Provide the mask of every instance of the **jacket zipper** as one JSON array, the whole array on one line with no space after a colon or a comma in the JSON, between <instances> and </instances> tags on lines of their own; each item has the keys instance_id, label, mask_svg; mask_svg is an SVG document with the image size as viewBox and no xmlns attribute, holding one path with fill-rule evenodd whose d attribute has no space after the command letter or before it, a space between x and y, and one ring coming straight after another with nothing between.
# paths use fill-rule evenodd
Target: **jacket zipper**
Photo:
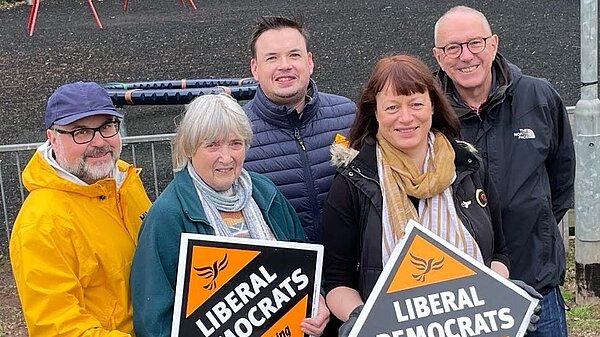
<instances>
[{"instance_id":1,"label":"jacket zipper","mask_svg":"<svg viewBox=\"0 0 600 337\"><path fill-rule=\"evenodd\" d=\"M371 181L380 186L380 184L378 180L367 176L361 172L360 168L356 167L355 165L351 165L350 168L351 172L348 172L348 175L352 176L354 172L355 173L359 175L363 178L367 180ZM359 272L360 270L361 263L360 256L358 256L357 259L356 271ZM359 251L362 250L362 239L362 235L360 235L359 242L360 247Z\"/></svg>"},{"instance_id":2,"label":"jacket zipper","mask_svg":"<svg viewBox=\"0 0 600 337\"><path fill-rule=\"evenodd\" d=\"M295 128L294 133L294 137L298 143L301 147L303 151L307 151L306 150L303 139L302 138L300 134L300 132L298 128Z\"/></svg>"}]
</instances>

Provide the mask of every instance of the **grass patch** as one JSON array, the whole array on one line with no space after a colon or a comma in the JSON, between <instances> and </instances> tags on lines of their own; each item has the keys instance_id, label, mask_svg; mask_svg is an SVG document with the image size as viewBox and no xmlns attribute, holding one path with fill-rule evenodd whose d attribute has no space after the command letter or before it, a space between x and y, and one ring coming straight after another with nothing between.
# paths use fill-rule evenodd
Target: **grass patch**
<instances>
[{"instance_id":1,"label":"grass patch","mask_svg":"<svg viewBox=\"0 0 600 337\"><path fill-rule=\"evenodd\" d=\"M596 311L593 306L589 305L579 305L572 308L571 309L568 313L569 316L575 320L586 320L590 319L599 320L595 318L595 311Z\"/></svg>"},{"instance_id":2,"label":"grass patch","mask_svg":"<svg viewBox=\"0 0 600 337\"><path fill-rule=\"evenodd\" d=\"M567 320L568 324L573 330L590 331L597 333L600 331L600 310L598 306L586 305L578 305L571 308L571 310L567 312Z\"/></svg>"},{"instance_id":3,"label":"grass patch","mask_svg":"<svg viewBox=\"0 0 600 337\"><path fill-rule=\"evenodd\" d=\"M581 337L600 336L600 305L579 305L575 303L576 287L574 260L574 240L570 238L567 253L567 270L565 284L562 288L561 291L566 304L570 309L566 313L567 324L570 337Z\"/></svg>"},{"instance_id":4,"label":"grass patch","mask_svg":"<svg viewBox=\"0 0 600 337\"><path fill-rule=\"evenodd\" d=\"M570 290L562 290L561 292L564 299L566 303L572 303L575 299L575 295L574 291Z\"/></svg>"},{"instance_id":5,"label":"grass patch","mask_svg":"<svg viewBox=\"0 0 600 337\"><path fill-rule=\"evenodd\" d=\"M574 291L563 291L562 293L566 303L570 306L570 310L566 311L567 325L571 333L570 335L581 336L600 336L600 305L577 305L574 301Z\"/></svg>"}]
</instances>

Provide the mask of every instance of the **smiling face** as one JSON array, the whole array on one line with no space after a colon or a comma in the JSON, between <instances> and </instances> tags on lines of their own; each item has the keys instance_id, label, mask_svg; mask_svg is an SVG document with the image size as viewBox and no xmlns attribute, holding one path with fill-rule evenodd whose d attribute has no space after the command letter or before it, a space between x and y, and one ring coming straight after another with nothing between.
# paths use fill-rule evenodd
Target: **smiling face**
<instances>
[{"instance_id":1,"label":"smiling face","mask_svg":"<svg viewBox=\"0 0 600 337\"><path fill-rule=\"evenodd\" d=\"M465 44L462 48L462 52L460 56L456 58L450 58L446 56L443 50L437 48L433 48L433 54L442 70L450 77L454 84L460 92L470 91L479 89L486 90L491 87L492 77L491 70L493 61L496 55L498 44L498 35L492 35L491 31L484 18L480 14L470 11L459 11L450 13L440 19L436 26L435 47L444 47L451 43L464 43L475 38L484 38L491 36L486 42L486 48L479 53L475 54L471 53Z\"/></svg>"},{"instance_id":2,"label":"smiling face","mask_svg":"<svg viewBox=\"0 0 600 337\"><path fill-rule=\"evenodd\" d=\"M105 178L111 176L121 152L122 142L119 134L109 138L103 138L97 131L92 141L85 144L76 144L70 134L62 134L48 128L47 135L51 145L57 162L62 168L89 184ZM71 131L83 128L96 128L110 121L114 120L114 117L109 115L95 115L78 120L68 125L52 127L66 131Z\"/></svg>"},{"instance_id":3,"label":"smiling face","mask_svg":"<svg viewBox=\"0 0 600 337\"><path fill-rule=\"evenodd\" d=\"M298 30L290 28L268 30L262 33L256 41L256 55L251 61L251 70L255 80L259 81L261 89L270 100L279 105L294 106L302 105L306 95L310 77L313 71L314 66L311 53L307 51L306 41Z\"/></svg>"},{"instance_id":4,"label":"smiling face","mask_svg":"<svg viewBox=\"0 0 600 337\"><path fill-rule=\"evenodd\" d=\"M240 176L245 157L245 152L246 148L244 140L240 137L232 136L219 141L216 140L199 146L191 159L192 164L194 169L204 182L216 191L224 191L229 189L235 180Z\"/></svg>"},{"instance_id":5,"label":"smiling face","mask_svg":"<svg viewBox=\"0 0 600 337\"><path fill-rule=\"evenodd\" d=\"M411 95L397 95L391 86L386 85L383 90L376 94L376 117L378 122L379 134L383 137L395 147L413 159L417 159L424 158L427 148L427 137L432 125L432 120L433 108L428 90L423 93L415 93Z\"/></svg>"}]
</instances>

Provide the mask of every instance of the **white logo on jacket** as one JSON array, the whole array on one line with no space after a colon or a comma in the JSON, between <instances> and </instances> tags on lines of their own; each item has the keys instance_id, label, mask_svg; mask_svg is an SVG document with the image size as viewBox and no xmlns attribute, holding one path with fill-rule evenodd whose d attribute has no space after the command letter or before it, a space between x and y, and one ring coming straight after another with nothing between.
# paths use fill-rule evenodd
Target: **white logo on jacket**
<instances>
[{"instance_id":1,"label":"white logo on jacket","mask_svg":"<svg viewBox=\"0 0 600 337\"><path fill-rule=\"evenodd\" d=\"M519 139L534 139L536 138L535 134L533 130L528 128L522 128L518 130L520 131L514 133L514 136L518 138Z\"/></svg>"}]
</instances>

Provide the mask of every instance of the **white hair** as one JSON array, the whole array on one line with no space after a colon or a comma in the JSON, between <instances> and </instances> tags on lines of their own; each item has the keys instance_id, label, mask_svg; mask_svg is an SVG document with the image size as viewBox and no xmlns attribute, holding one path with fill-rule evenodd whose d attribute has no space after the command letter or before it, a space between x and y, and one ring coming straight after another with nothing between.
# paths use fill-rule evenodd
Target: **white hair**
<instances>
[{"instance_id":1,"label":"white hair","mask_svg":"<svg viewBox=\"0 0 600 337\"><path fill-rule=\"evenodd\" d=\"M186 107L185 114L177 128L175 136L172 143L173 147L173 154L172 156L173 168L175 172L180 171L184 169L198 148L203 144L225 140L232 134L243 139L247 149L250 145L252 137L252 131L249 119L237 101L227 94L211 94L197 97Z\"/></svg>"}]
</instances>

